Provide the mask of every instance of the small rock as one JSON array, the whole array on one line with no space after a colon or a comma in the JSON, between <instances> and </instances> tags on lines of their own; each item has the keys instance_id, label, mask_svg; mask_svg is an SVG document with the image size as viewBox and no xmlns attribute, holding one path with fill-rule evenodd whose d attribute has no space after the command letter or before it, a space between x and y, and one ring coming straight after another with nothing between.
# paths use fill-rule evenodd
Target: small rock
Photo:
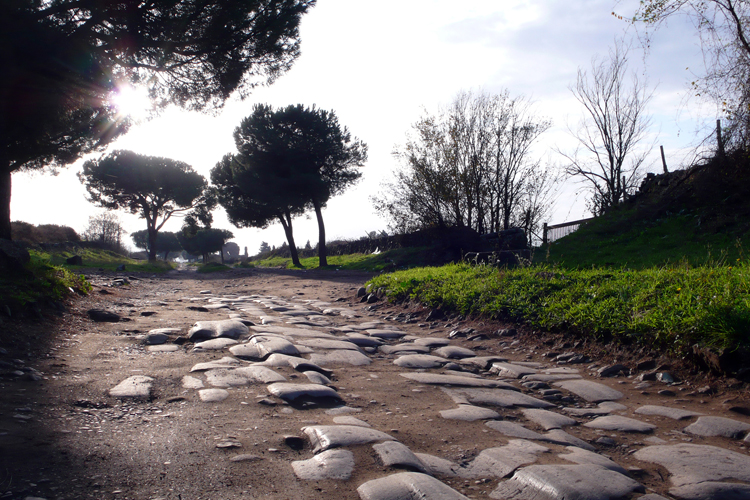
<instances>
[{"instance_id":1,"label":"small rock","mask_svg":"<svg viewBox=\"0 0 750 500\"><path fill-rule=\"evenodd\" d=\"M243 447L241 443L237 441L225 440L227 441L222 441L216 444L216 447L219 448L223 449L238 448Z\"/></svg>"},{"instance_id":2,"label":"small rock","mask_svg":"<svg viewBox=\"0 0 750 500\"><path fill-rule=\"evenodd\" d=\"M99 322L119 322L121 318L118 314L108 311L97 309L92 309L87 311L88 316L92 321Z\"/></svg>"},{"instance_id":3,"label":"small rock","mask_svg":"<svg viewBox=\"0 0 750 500\"><path fill-rule=\"evenodd\" d=\"M668 372L660 372L656 374L656 379L661 382L666 384L670 384L675 382L675 380L673 376Z\"/></svg>"},{"instance_id":4,"label":"small rock","mask_svg":"<svg viewBox=\"0 0 750 500\"><path fill-rule=\"evenodd\" d=\"M627 367L621 364L613 364L615 365L610 365L602 367L596 371L600 377L611 377L627 371Z\"/></svg>"}]
</instances>

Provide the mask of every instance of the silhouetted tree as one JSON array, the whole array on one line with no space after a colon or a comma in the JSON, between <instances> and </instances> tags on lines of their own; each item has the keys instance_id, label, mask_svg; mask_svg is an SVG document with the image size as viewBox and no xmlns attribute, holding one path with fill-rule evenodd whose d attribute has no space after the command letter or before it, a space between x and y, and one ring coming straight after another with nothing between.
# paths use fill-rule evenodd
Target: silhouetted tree
<instances>
[{"instance_id":1,"label":"silhouetted tree","mask_svg":"<svg viewBox=\"0 0 750 500\"><path fill-rule=\"evenodd\" d=\"M263 253L266 252L271 251L271 248L267 242L263 241L260 246L259 251L259 253Z\"/></svg>"},{"instance_id":2,"label":"silhouetted tree","mask_svg":"<svg viewBox=\"0 0 750 500\"><path fill-rule=\"evenodd\" d=\"M325 227L321 211L331 196L338 194L359 179L362 174L354 169L363 165L367 158L367 146L357 139L352 139L350 133L339 125L336 115L332 112L297 105L275 110L269 105L256 105L251 115L243 120L233 134L238 153L221 168L228 173L234 161L233 182L242 182L241 189L247 196L254 195L256 205L273 205L290 209L277 217L284 227L295 266L299 264L291 228L291 215L302 213L309 205L315 210L319 231L319 266L327 265L325 242ZM224 187L229 178L225 175L220 178ZM224 203L232 204L224 191ZM240 174L241 170L245 172L243 181Z\"/></svg>"},{"instance_id":3,"label":"silhouetted tree","mask_svg":"<svg viewBox=\"0 0 750 500\"><path fill-rule=\"evenodd\" d=\"M98 160L91 160L84 163L82 171L79 175L80 180L84 183L93 203L109 209L126 209L146 220L148 236L149 261L156 261L156 240L158 232L172 215L192 209L203 192L206 185L205 179L184 162L164 158L144 156L128 151L116 151Z\"/></svg>"},{"instance_id":4,"label":"silhouetted tree","mask_svg":"<svg viewBox=\"0 0 750 500\"><path fill-rule=\"evenodd\" d=\"M0 64L4 71L0 82L0 238L10 238L11 172L68 164L86 153L99 150L128 129L128 119L118 115L109 100L118 87L131 84L146 86L157 108L172 103L194 110L220 106L236 90L244 97L256 84L271 81L290 68L299 53L299 19L315 4L315 0L155 0L149 1L3 0L0 4Z\"/></svg>"},{"instance_id":5,"label":"silhouetted tree","mask_svg":"<svg viewBox=\"0 0 750 500\"><path fill-rule=\"evenodd\" d=\"M417 122L405 145L397 148L393 155L403 164L393 180L384 185L385 193L373 199L377 212L386 214L393 230L403 233L429 227L468 227L481 233L506 229L517 223L525 209L523 201L533 199L539 203L550 203L547 199L526 196L528 192L538 188L533 184L549 173L532 154L531 148L542 133L550 127L550 121L533 116L529 102L523 98L511 98L507 92L494 95L484 93L460 92L447 109L435 116L427 114Z\"/></svg>"},{"instance_id":6,"label":"silhouetted tree","mask_svg":"<svg viewBox=\"0 0 750 500\"><path fill-rule=\"evenodd\" d=\"M227 230L212 228L202 228L191 234L187 228L183 228L183 230L178 234L178 238L183 248L192 255L202 255L204 263L208 262L208 257L210 253L221 252L223 247L229 239L233 238L233 233ZM222 252L222 263L224 261Z\"/></svg>"},{"instance_id":7,"label":"silhouetted tree","mask_svg":"<svg viewBox=\"0 0 750 500\"><path fill-rule=\"evenodd\" d=\"M122 236L126 233L118 216L114 213L105 211L98 215L89 217L88 225L82 235L84 240L94 242L98 242L111 248L118 250L122 250Z\"/></svg>"},{"instance_id":8,"label":"silhouetted tree","mask_svg":"<svg viewBox=\"0 0 750 500\"><path fill-rule=\"evenodd\" d=\"M580 146L572 153L562 153L570 163L566 167L567 175L584 183L593 194L587 207L595 215L599 215L609 208L624 200L628 193L637 186L642 165L651 150L651 146L641 147L641 143L645 140L650 124L650 118L646 113L646 107L652 96L645 83L634 74L628 75L626 49L618 41L610 51L608 59L593 59L591 73L579 69L576 84L570 90L585 109L584 117L578 130L573 132Z\"/></svg>"},{"instance_id":9,"label":"silhouetted tree","mask_svg":"<svg viewBox=\"0 0 750 500\"><path fill-rule=\"evenodd\" d=\"M157 233L156 244L156 253L163 253L163 260L167 262L169 253L181 251L183 249L175 232L161 231ZM148 233L145 229L131 233L131 237L136 247L145 250L150 253L150 249L148 237Z\"/></svg>"}]
</instances>

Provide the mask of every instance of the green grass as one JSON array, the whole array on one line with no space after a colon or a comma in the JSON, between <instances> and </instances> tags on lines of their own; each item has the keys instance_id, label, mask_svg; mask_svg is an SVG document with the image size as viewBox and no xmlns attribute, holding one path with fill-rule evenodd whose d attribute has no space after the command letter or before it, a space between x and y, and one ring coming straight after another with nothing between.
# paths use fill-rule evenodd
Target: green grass
<instances>
[{"instance_id":1,"label":"green grass","mask_svg":"<svg viewBox=\"0 0 750 500\"><path fill-rule=\"evenodd\" d=\"M354 270L373 272L380 272L413 267L419 265L424 248L402 248L387 251L376 255L368 254L329 255L327 259L328 263L327 269ZM273 257L271 258L252 262L256 267L282 267L290 269L295 269L290 258ZM316 256L299 259L303 269L319 269L319 260Z\"/></svg>"},{"instance_id":2,"label":"green grass","mask_svg":"<svg viewBox=\"0 0 750 500\"><path fill-rule=\"evenodd\" d=\"M534 262L559 265L568 268L601 267L642 269L672 265L682 262L692 266L713 265L718 263L733 262L738 258L743 258L743 245L750 242L750 235L729 231L702 231L701 217L693 215L679 215L652 220L634 220L632 210L620 210L594 220L583 226L577 231L552 243L548 246L537 249L534 256Z\"/></svg>"},{"instance_id":3,"label":"green grass","mask_svg":"<svg viewBox=\"0 0 750 500\"><path fill-rule=\"evenodd\" d=\"M107 250L84 248L79 248L75 252L67 251L52 252L39 250L30 250L30 254L45 262L50 265L62 267L73 270L78 270L94 268L115 271L117 267L124 264L126 272L135 272L158 273L165 272L173 269L172 264L162 261L150 262L132 259L126 256ZM80 255L83 261L83 265L79 266L68 265L65 260L75 255Z\"/></svg>"},{"instance_id":4,"label":"green grass","mask_svg":"<svg viewBox=\"0 0 750 500\"><path fill-rule=\"evenodd\" d=\"M232 269L229 266L222 264L214 262L210 262L205 264L201 264L197 266L197 272L202 273L207 273L218 272Z\"/></svg>"},{"instance_id":5,"label":"green grass","mask_svg":"<svg viewBox=\"0 0 750 500\"><path fill-rule=\"evenodd\" d=\"M467 315L481 315L497 319L510 320L553 331L564 330L604 340L614 339L626 343L637 343L677 353L685 352L688 347L696 343L719 349L750 345L750 265L744 261L735 262L736 266L675 266L637 270L592 268L579 270L540 266L509 270L484 266L472 267L464 264L412 269L376 277L371 281L375 287L385 289L389 299L394 301L411 300Z\"/></svg>"},{"instance_id":6,"label":"green grass","mask_svg":"<svg viewBox=\"0 0 750 500\"><path fill-rule=\"evenodd\" d=\"M33 303L49 300L59 300L72 293L86 294L90 292L91 287L85 277L61 266L50 265L49 261L32 254L30 262L24 267L26 271L15 276L6 276L0 277L0 303L14 309Z\"/></svg>"}]
</instances>

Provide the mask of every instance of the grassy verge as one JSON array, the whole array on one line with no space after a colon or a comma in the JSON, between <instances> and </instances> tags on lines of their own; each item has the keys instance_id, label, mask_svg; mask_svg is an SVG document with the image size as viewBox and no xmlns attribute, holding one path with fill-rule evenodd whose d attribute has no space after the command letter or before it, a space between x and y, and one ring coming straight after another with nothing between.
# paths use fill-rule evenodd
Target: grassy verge
<instances>
[{"instance_id":1,"label":"grassy verge","mask_svg":"<svg viewBox=\"0 0 750 500\"><path fill-rule=\"evenodd\" d=\"M602 339L614 339L627 343L635 342L677 353L696 343L719 349L750 345L750 264L737 261L735 266L676 266L638 270L597 268L580 270L566 270L545 266L506 270L483 266L451 265L435 268L420 268L378 276L371 281L374 286L384 288L390 300L415 300L432 307L438 307L468 315L484 315L492 318L517 321L548 330L565 330Z\"/></svg>"},{"instance_id":2,"label":"grassy verge","mask_svg":"<svg viewBox=\"0 0 750 500\"><path fill-rule=\"evenodd\" d=\"M674 265L678 263L686 263L692 266L707 266L736 262L737 258L744 258L743 243L750 243L750 235L737 231L705 231L699 215L684 214L650 220L640 220L633 217L634 210L615 210L582 226L579 230L535 251L534 262L560 265L567 268L598 267L616 268L625 267L641 269Z\"/></svg>"},{"instance_id":3,"label":"grassy verge","mask_svg":"<svg viewBox=\"0 0 750 500\"><path fill-rule=\"evenodd\" d=\"M49 252L38 250L30 250L31 255L48 264L54 266L58 266L73 270L90 269L90 268L103 269L110 271L114 271L121 265L125 265L126 272L139 272L156 273L165 272L174 268L170 263L159 261L153 263L132 259L126 256L107 250L82 248L73 252L69 251ZM75 255L80 255L84 263L80 266L67 265L66 260Z\"/></svg>"},{"instance_id":4,"label":"grassy verge","mask_svg":"<svg viewBox=\"0 0 750 500\"><path fill-rule=\"evenodd\" d=\"M63 267L52 265L46 260L41 258L37 255L32 255L29 263L25 266L27 272L12 277L6 276L0 277L0 303L12 309L21 308L32 303L38 303L50 300L59 300L72 293L87 294L92 288L83 275L77 274Z\"/></svg>"},{"instance_id":5,"label":"grassy verge","mask_svg":"<svg viewBox=\"0 0 750 500\"><path fill-rule=\"evenodd\" d=\"M201 264L197 266L197 273L209 273L223 271L231 269L229 266L223 264L212 262L210 262L205 264Z\"/></svg>"},{"instance_id":6,"label":"grassy verge","mask_svg":"<svg viewBox=\"0 0 750 500\"><path fill-rule=\"evenodd\" d=\"M327 256L328 269L357 270L372 272L389 271L413 267L419 265L421 254L426 250L423 248L403 248L386 251L376 255L370 254L356 254ZM293 269L291 258L272 257L272 258L251 262L257 267L281 267ZM303 269L319 269L319 260L317 256L299 259Z\"/></svg>"}]
</instances>

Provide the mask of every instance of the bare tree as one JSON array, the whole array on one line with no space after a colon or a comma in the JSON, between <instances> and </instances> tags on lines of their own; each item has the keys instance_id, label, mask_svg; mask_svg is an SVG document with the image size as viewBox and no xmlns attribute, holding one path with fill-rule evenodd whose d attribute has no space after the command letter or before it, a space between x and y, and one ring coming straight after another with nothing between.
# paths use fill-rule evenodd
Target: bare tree
<instances>
[{"instance_id":1,"label":"bare tree","mask_svg":"<svg viewBox=\"0 0 750 500\"><path fill-rule=\"evenodd\" d=\"M575 86L570 89L576 98L584 107L584 117L576 131L570 131L578 141L578 146L572 154L561 152L569 162L565 169L568 176L584 183L592 192L592 197L588 202L588 208L595 215L600 215L608 208L621 202L636 187L641 169L653 145L641 147L646 137L651 120L646 113L646 107L652 96L645 81L639 79L635 73L628 75L627 52L620 42L616 42L607 59L593 58L591 72L579 69Z\"/></svg>"},{"instance_id":2,"label":"bare tree","mask_svg":"<svg viewBox=\"0 0 750 500\"><path fill-rule=\"evenodd\" d=\"M98 215L89 217L88 225L82 235L84 240L92 242L98 242L113 249L122 250L122 236L128 233L122 228L122 223L116 213L105 211Z\"/></svg>"},{"instance_id":3,"label":"bare tree","mask_svg":"<svg viewBox=\"0 0 750 500\"><path fill-rule=\"evenodd\" d=\"M646 27L646 47L651 43L649 29L659 27L669 19L679 15L687 16L694 24L703 54L705 73L691 82L695 94L713 101L729 123L723 132L729 149L750 149L750 34L748 26L750 22L750 0L642 0L632 19L632 23L643 23Z\"/></svg>"},{"instance_id":4,"label":"bare tree","mask_svg":"<svg viewBox=\"0 0 750 500\"><path fill-rule=\"evenodd\" d=\"M417 122L405 145L395 150L394 155L403 165L395 174L395 181L384 185L387 193L373 200L376 209L390 218L391 228L397 232L406 232L425 227L469 227L481 233L506 229L519 220L526 190L533 190L533 182L539 180L540 164L532 159L531 148L538 137L549 128L550 122L532 115L528 101L523 98L510 98L507 92L496 95L485 93L460 92L447 109L436 116L426 115ZM537 195L525 200L542 200Z\"/></svg>"}]
</instances>

